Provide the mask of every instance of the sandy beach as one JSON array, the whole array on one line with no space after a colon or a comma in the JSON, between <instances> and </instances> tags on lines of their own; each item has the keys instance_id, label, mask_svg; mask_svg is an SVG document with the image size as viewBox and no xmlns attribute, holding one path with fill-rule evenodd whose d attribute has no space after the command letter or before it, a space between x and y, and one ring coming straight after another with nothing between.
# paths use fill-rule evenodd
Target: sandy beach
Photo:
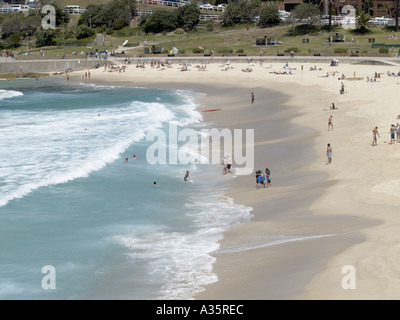
<instances>
[{"instance_id":1,"label":"sandy beach","mask_svg":"<svg viewBox=\"0 0 400 320\"><path fill-rule=\"evenodd\" d=\"M331 66L329 62L315 64L288 59L288 64L253 61L249 63L208 63L202 71L195 63L187 67L187 71L180 71L182 66L173 62L171 67L152 68L147 63L144 69L130 63L122 72L110 72L102 67L90 70L90 79L82 79L83 72L72 72L69 81L76 81L167 89L189 89L207 94L199 102L199 110L219 108L220 111L203 113L205 124L212 128L255 129L255 169L271 168L273 187L256 189L254 174L234 177L236 172L226 178L233 180L230 195L236 203L252 206L254 218L249 222L226 232L215 255L217 259L213 267L219 281L209 285L195 299L398 299L400 267L397 262L400 255L400 237L396 229L400 221L398 210L400 206L400 174L396 173L395 163L400 157L400 143L390 144L389 126L400 121L395 99L399 94L400 77L392 75L399 73L399 66L394 63L374 65L356 63ZM347 265L354 267L354 289L345 289L342 285ZM372 130L377 125L379 134L376 146L372 146ZM327 143L332 146L332 164L327 164ZM332 115L333 130L328 130L328 119ZM255 93L255 103L251 104L251 92ZM339 93L343 82L344 94ZM330 110L333 102L337 109Z\"/></svg>"}]
</instances>

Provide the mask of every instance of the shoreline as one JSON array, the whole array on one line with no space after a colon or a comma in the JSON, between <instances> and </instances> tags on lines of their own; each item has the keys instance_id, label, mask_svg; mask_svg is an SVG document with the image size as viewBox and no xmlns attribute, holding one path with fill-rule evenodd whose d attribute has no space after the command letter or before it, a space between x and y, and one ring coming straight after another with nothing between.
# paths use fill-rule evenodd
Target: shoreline
<instances>
[{"instance_id":1,"label":"shoreline","mask_svg":"<svg viewBox=\"0 0 400 320\"><path fill-rule=\"evenodd\" d=\"M366 260L372 265L365 268L363 258L365 247L372 249L375 256L380 254L380 248L374 241L374 231L387 230L388 219L393 218L398 200L391 206L386 206L366 188L361 189L368 195L367 201L357 188L364 179L359 160L353 165L345 163L359 152L365 157L366 152L358 145L355 152L350 149L355 129L361 130L366 125L372 128L372 120L364 115L357 114L359 106L368 100L354 101L347 95L338 95L340 81L333 79L318 79L304 87L302 70L300 78L297 65L296 76L276 75L278 81L263 86L284 93L287 87L282 89L282 84L290 87L288 104L298 109L285 117L300 126L312 127L316 132L299 137L300 141L311 139L314 159L296 169L306 172L325 172L325 176L314 180L299 173L295 187L276 187L276 174L273 169L273 187L269 190L244 190L242 185L238 187L243 177L236 179L232 192L235 203L246 204L248 198L253 199L255 216L249 224L242 225L225 233L221 245L222 251L230 245L248 243L270 230L276 230L277 236L280 230L288 230L288 222L303 238L276 245L265 245L265 241L258 247L237 253L217 254L217 261L214 265L219 281L206 287L206 291L197 295L196 299L340 299L344 297L351 299L376 297L381 295L371 290L371 271L376 263L372 257ZM227 78L216 69L210 78L203 75L185 78L186 82L182 85L182 73L173 69L166 77L154 79L159 70L136 70L129 75L118 78L113 74L107 79L93 80L109 84L127 83L143 87L152 86L156 88L173 89L192 87L197 83L218 86L224 81L235 90L235 95L224 93L221 98L233 105L226 123L216 114L207 114L204 119L223 127L234 128L238 125L251 126L259 119L248 114L245 106L237 105L238 89L244 87L247 93L255 88L245 81L247 75L239 74L237 79ZM335 135L328 138L334 142L334 155L339 150L349 153L350 157L340 156L334 157L333 165L325 166L324 150L327 140L325 119L329 115L323 109L328 107L333 99L339 108L335 113ZM362 290L346 291L340 286L343 275L338 267L352 264L362 271L367 270L361 282ZM301 204L303 208L290 211L287 207L285 216L277 214L287 202L287 196ZM258 141L256 151L266 146L280 143L286 139L278 139L271 141ZM353 82L357 98L361 99L369 87L361 83L357 92L356 82ZM262 199L254 198L254 192L269 192L270 198ZM261 211L266 207L276 210L272 219ZM375 214L383 208L391 211L384 219ZM335 67L348 74L354 66ZM263 70L263 74L255 75L257 79L272 77ZM369 72L378 66L362 66L363 71ZM389 282L390 275L385 275L384 287L391 287ZM249 177L247 186L254 186L253 177ZM304 204L304 195L313 201ZM336 117L342 120L342 124L336 125ZM311 80L305 69L304 78ZM310 100L310 93L319 93ZM239 115L235 118L230 116L236 111ZM198 91L201 86L197 85L193 90ZM355 118L360 122L352 126ZM377 178L374 174L367 182ZM327 73L325 67L319 74ZM256 103L261 95L256 94ZM282 68L275 65L272 70ZM259 67L253 65L254 71ZM214 98L221 96L217 93Z\"/></svg>"}]
</instances>

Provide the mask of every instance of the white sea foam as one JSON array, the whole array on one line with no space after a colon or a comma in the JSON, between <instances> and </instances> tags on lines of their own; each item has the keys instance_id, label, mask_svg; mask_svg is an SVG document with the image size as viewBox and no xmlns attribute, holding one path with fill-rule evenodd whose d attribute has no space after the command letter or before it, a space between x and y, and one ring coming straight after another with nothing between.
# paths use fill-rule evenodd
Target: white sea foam
<instances>
[{"instance_id":1,"label":"white sea foam","mask_svg":"<svg viewBox=\"0 0 400 320\"><path fill-rule=\"evenodd\" d=\"M245 243L238 246L233 246L222 249L216 253L232 253L250 250L271 246L287 243L301 241L312 240L321 238L334 236L334 234L327 234L329 235L306 236L280 236L270 237L266 239L261 239L255 240L250 243Z\"/></svg>"},{"instance_id":2,"label":"white sea foam","mask_svg":"<svg viewBox=\"0 0 400 320\"><path fill-rule=\"evenodd\" d=\"M114 161L134 142L143 139L147 129L161 127L163 123L174 119L174 114L159 103L133 102L129 105L97 109L79 109L59 111L35 112L2 112L3 122L8 125L0 128L0 135L4 140L0 145L0 160L2 164L0 171L0 177L3 183L0 187L0 206L3 206L13 199L22 197L40 187L67 182L79 178L88 176L91 172L99 170L109 163Z\"/></svg>"},{"instance_id":3,"label":"white sea foam","mask_svg":"<svg viewBox=\"0 0 400 320\"><path fill-rule=\"evenodd\" d=\"M0 89L0 100L4 99L9 98L20 96L23 96L23 93L18 91L10 90L4 90Z\"/></svg>"},{"instance_id":4,"label":"white sea foam","mask_svg":"<svg viewBox=\"0 0 400 320\"><path fill-rule=\"evenodd\" d=\"M140 261L145 261L149 263L149 269L152 276L157 278L162 285L160 292L156 299L191 299L198 293L204 290L205 285L218 281L216 274L212 271L212 266L216 259L212 254L220 247L218 241L222 239L223 232L241 223L249 221L252 216L250 212L253 208L234 204L232 199L227 197L220 197L218 202L217 198L208 202L207 201L186 203L187 215L193 219L193 224L187 232L171 232L159 230L155 230L153 225L146 234L122 235L113 238L130 250L127 256L131 262Z\"/></svg>"}]
</instances>

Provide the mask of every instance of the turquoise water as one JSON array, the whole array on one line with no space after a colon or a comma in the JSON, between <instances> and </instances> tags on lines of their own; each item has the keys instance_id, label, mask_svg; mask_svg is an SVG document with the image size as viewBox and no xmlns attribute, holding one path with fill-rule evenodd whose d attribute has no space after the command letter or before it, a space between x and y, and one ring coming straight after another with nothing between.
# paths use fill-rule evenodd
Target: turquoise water
<instances>
[{"instance_id":1,"label":"turquoise water","mask_svg":"<svg viewBox=\"0 0 400 320\"><path fill-rule=\"evenodd\" d=\"M150 165L146 159L146 152L151 144L145 138L148 131L161 129L168 134L169 121L176 121L180 128L201 128L201 114L196 111L195 100L198 94L189 91L159 90L68 83L63 79L49 78L37 80L25 79L0 82L0 299L190 299L207 284L218 280L211 267L215 259L210 253L216 250L223 231L250 219L250 208L233 204L231 199L224 197L228 182L221 174L221 166L191 164L187 165L177 164ZM45 265L54 266L56 289L43 289L42 280L45 275L41 271ZM185 170L190 170L190 182L183 182ZM153 181L157 181L158 188L152 187Z\"/></svg>"}]
</instances>

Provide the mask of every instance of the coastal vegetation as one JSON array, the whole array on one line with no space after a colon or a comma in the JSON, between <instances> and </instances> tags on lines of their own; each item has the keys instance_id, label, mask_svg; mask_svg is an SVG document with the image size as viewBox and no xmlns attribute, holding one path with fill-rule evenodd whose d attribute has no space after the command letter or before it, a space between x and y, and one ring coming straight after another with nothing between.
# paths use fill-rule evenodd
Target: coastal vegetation
<instances>
[{"instance_id":1,"label":"coastal vegetation","mask_svg":"<svg viewBox=\"0 0 400 320\"><path fill-rule=\"evenodd\" d=\"M87 1L86 11L79 15L70 15L61 9L68 3L60 0L41 0L41 5L50 4L56 8L56 30L44 30L41 25L42 17L37 11L31 9L28 15L21 13L0 14L0 49L13 51L21 56L31 56L40 55L40 50L45 50L47 56L85 53L92 50L114 50L127 40L126 51L140 55L145 54L145 48L153 45L162 48L162 54L167 54L172 47L179 48L179 54L190 55L201 55L213 50L216 55L229 55L234 53L244 55L255 55L263 51L263 55L274 55L288 52L290 48L297 48L296 53L303 55L356 54L363 55L394 55L398 52L393 40L388 41L387 37L388 33L395 34L390 28L373 26L368 23L370 17L368 13L357 12L357 28L352 30L333 25L329 33L329 27L321 23L320 14L320 7L312 3L300 4L292 11L290 17L283 22L279 15L279 6L274 2L261 2L260 0L229 2L220 21L201 21L199 18L201 11L195 2L177 8L169 7L152 6L153 14L135 18L135 10L149 10L148 5L140 4L133 0L120 0L98 1L94 4ZM330 43L330 36L339 33L342 39L339 43ZM95 41L96 34L103 34L104 42L100 44ZM268 45L256 45L257 39L267 39ZM383 43L381 47L372 44ZM81 0L76 2L83 6Z\"/></svg>"}]
</instances>

